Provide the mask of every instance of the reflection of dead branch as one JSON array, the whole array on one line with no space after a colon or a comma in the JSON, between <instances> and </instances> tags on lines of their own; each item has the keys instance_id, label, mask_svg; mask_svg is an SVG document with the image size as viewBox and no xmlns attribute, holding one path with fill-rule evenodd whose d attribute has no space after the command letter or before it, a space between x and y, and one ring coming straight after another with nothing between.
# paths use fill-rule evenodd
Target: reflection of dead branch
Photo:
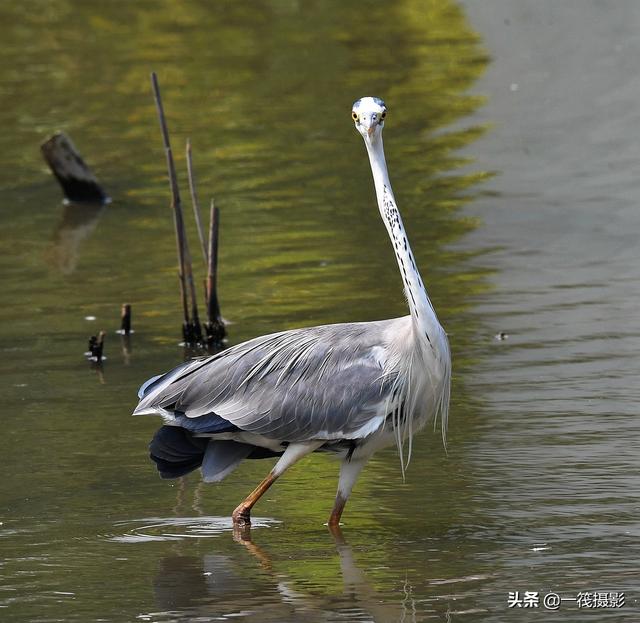
<instances>
[{"instance_id":1,"label":"reflection of dead branch","mask_svg":"<svg viewBox=\"0 0 640 623\"><path fill-rule=\"evenodd\" d=\"M179 478L177 482L176 493L176 500L173 509L173 514L177 516L184 514L185 509L188 504L187 500L189 477L186 475ZM204 483L202 480L198 480L193 493L193 501L191 507L199 516L203 516L203 512L201 507L202 489Z\"/></svg>"},{"instance_id":2,"label":"reflection of dead branch","mask_svg":"<svg viewBox=\"0 0 640 623\"><path fill-rule=\"evenodd\" d=\"M183 476L178 479L178 485L176 495L176 502L172 510L174 515L180 515L185 502L187 487L187 476Z\"/></svg>"},{"instance_id":3,"label":"reflection of dead branch","mask_svg":"<svg viewBox=\"0 0 640 623\"><path fill-rule=\"evenodd\" d=\"M121 341L123 360L124 365L126 366L130 365L131 357L131 338L129 334L122 334L121 337Z\"/></svg>"},{"instance_id":4,"label":"reflection of dead branch","mask_svg":"<svg viewBox=\"0 0 640 623\"><path fill-rule=\"evenodd\" d=\"M195 512L200 516L204 515L202 508L202 492L205 482L201 478L198 482L194 491L192 507Z\"/></svg>"},{"instance_id":5,"label":"reflection of dead branch","mask_svg":"<svg viewBox=\"0 0 640 623\"><path fill-rule=\"evenodd\" d=\"M104 372L102 364L102 362L96 362L91 366L95 369L98 380L101 385L105 385L106 381L104 376Z\"/></svg>"},{"instance_id":6,"label":"reflection of dead branch","mask_svg":"<svg viewBox=\"0 0 640 623\"><path fill-rule=\"evenodd\" d=\"M58 226L54 233L52 246L45 252L45 262L57 266L61 273L67 275L73 273L77 266L80 244L90 236L96 227L105 207L101 205L67 205L64 209L62 222Z\"/></svg>"}]
</instances>

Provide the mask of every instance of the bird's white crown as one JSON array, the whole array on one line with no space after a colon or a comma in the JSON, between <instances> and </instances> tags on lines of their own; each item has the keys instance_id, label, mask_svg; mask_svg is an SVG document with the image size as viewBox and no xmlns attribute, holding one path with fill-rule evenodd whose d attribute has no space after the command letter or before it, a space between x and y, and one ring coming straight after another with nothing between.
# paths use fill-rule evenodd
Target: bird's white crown
<instances>
[{"instance_id":1,"label":"bird's white crown","mask_svg":"<svg viewBox=\"0 0 640 623\"><path fill-rule=\"evenodd\" d=\"M352 107L352 111L360 114L363 113L375 113L379 115L386 113L387 109L384 101L380 98L367 96L359 99L355 101Z\"/></svg>"},{"instance_id":2,"label":"bird's white crown","mask_svg":"<svg viewBox=\"0 0 640 623\"><path fill-rule=\"evenodd\" d=\"M354 102L352 109L352 117L356 128L366 141L371 145L378 142L384 123L387 112L386 105L382 99L375 97L364 97Z\"/></svg>"}]
</instances>

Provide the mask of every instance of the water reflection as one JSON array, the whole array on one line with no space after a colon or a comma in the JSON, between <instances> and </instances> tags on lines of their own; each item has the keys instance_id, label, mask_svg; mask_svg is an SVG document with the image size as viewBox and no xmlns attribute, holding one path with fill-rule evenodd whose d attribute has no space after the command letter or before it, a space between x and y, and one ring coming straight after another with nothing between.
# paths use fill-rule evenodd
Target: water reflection
<instances>
[{"instance_id":1,"label":"water reflection","mask_svg":"<svg viewBox=\"0 0 640 623\"><path fill-rule=\"evenodd\" d=\"M336 529L327 533L327 541L333 541L339 564L342 592L332 596L330 606L324 596L315 594L313 589L305 591L274 564L268 550L253 539L252 530L247 527L234 530L233 539L243 549L230 555L209 552L200 558L174 553L161 559L154 583L154 590L157 606L167 614L177 610L190 617L242 618L248 621L295 621L299 620L330 621L339 615L341 620L368 620L384 623L392 621L416 621L416 608L410 584L405 582L403 599L398 603L388 602L386 597L379 593L368 579L366 573L356 562L353 551L340 530ZM253 560L253 569L249 568L242 552L248 552ZM154 613L153 620L162 620L162 614Z\"/></svg>"},{"instance_id":2,"label":"water reflection","mask_svg":"<svg viewBox=\"0 0 640 623\"><path fill-rule=\"evenodd\" d=\"M82 243L89 238L96 228L101 217L106 209L106 205L90 204L69 204L64 206L62 220L56 228L53 237L53 243L51 247L46 253L45 258L47 262L55 265L62 274L69 275L76 270ZM94 293L86 292L86 296L93 296Z\"/></svg>"},{"instance_id":3,"label":"water reflection","mask_svg":"<svg viewBox=\"0 0 640 623\"><path fill-rule=\"evenodd\" d=\"M122 333L120 336L121 346L121 351L123 363L125 366L129 366L131 364L132 350L132 338L130 334L126 334Z\"/></svg>"}]
</instances>

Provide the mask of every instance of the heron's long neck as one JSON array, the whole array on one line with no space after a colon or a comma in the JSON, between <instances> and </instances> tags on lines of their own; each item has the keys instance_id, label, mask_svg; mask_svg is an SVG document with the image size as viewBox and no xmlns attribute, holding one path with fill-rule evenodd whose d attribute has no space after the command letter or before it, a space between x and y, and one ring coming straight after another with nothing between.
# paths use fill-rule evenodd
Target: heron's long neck
<instances>
[{"instance_id":1,"label":"heron's long neck","mask_svg":"<svg viewBox=\"0 0 640 623\"><path fill-rule=\"evenodd\" d=\"M388 175L381 135L376 142L372 144L365 140L373 175L379 210L386 227L392 243L404 284L404 288L412 317L414 329L420 332L420 337L426 337L433 344L433 333L438 333L442 330L439 323L424 286L415 261L392 190Z\"/></svg>"}]
</instances>

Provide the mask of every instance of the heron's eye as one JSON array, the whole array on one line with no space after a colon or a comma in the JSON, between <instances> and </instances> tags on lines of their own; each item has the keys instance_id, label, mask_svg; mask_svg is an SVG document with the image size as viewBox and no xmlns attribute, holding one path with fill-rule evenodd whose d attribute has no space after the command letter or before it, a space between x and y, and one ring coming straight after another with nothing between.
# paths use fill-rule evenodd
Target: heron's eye
<instances>
[{"instance_id":1,"label":"heron's eye","mask_svg":"<svg viewBox=\"0 0 640 623\"><path fill-rule=\"evenodd\" d=\"M354 121L358 121L358 114L354 111L352 111L352 117Z\"/></svg>"},{"instance_id":2,"label":"heron's eye","mask_svg":"<svg viewBox=\"0 0 640 623\"><path fill-rule=\"evenodd\" d=\"M381 119L385 119L386 115L386 111L383 111L381 114Z\"/></svg>"}]
</instances>

